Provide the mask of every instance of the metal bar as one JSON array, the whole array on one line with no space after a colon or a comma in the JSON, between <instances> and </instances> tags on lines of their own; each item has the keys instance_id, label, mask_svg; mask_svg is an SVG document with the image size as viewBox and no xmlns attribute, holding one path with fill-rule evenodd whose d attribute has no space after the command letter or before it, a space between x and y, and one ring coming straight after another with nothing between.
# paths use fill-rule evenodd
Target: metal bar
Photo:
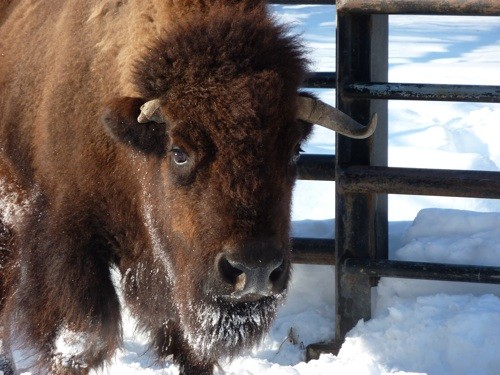
<instances>
[{"instance_id":1,"label":"metal bar","mask_svg":"<svg viewBox=\"0 0 500 375\"><path fill-rule=\"evenodd\" d=\"M309 88L323 88L334 89L336 85L336 72L315 72L310 75L306 80L303 86Z\"/></svg>"},{"instance_id":2,"label":"metal bar","mask_svg":"<svg viewBox=\"0 0 500 375\"><path fill-rule=\"evenodd\" d=\"M302 238L297 237L292 239L292 262L298 264L335 265L335 241L332 239L324 239Z\"/></svg>"},{"instance_id":3,"label":"metal bar","mask_svg":"<svg viewBox=\"0 0 500 375\"><path fill-rule=\"evenodd\" d=\"M387 81L388 41L388 15L352 15L344 13L337 16L337 108L362 123L366 123L373 112L377 112L379 116L379 128L374 136L365 140L355 140L337 134L336 154L336 168L346 168L352 165L387 165L387 101L353 100L345 96L345 86L351 82L360 82ZM346 258L372 258L383 257L387 246L387 201L385 195L365 194L351 194L336 188L336 228L335 232L336 270L335 306L336 312L336 341L342 342L347 332L361 319L369 319L371 315L371 289L373 280L359 275L345 274L339 266ZM336 174L336 180L343 177Z\"/></svg>"},{"instance_id":4,"label":"metal bar","mask_svg":"<svg viewBox=\"0 0 500 375\"><path fill-rule=\"evenodd\" d=\"M297 164L298 170L298 178L302 180L311 180L330 181L334 181L335 177L335 155L307 154L303 154L305 155L301 155Z\"/></svg>"},{"instance_id":5,"label":"metal bar","mask_svg":"<svg viewBox=\"0 0 500 375\"><path fill-rule=\"evenodd\" d=\"M378 0L337 0L337 9L338 13L364 14L422 14L443 15L500 16L500 1L496 0L436 0L432 1L418 0L400 0L396 1Z\"/></svg>"},{"instance_id":6,"label":"metal bar","mask_svg":"<svg viewBox=\"0 0 500 375\"><path fill-rule=\"evenodd\" d=\"M337 179L336 188L341 191L361 194L376 193L445 196L487 198L500 199L500 172L423 169L355 166L337 170Z\"/></svg>"},{"instance_id":7,"label":"metal bar","mask_svg":"<svg viewBox=\"0 0 500 375\"><path fill-rule=\"evenodd\" d=\"M343 343L336 340L333 341L318 343L311 344L306 347L306 361L315 360L319 359L320 355L324 353L338 353L340 350Z\"/></svg>"},{"instance_id":8,"label":"metal bar","mask_svg":"<svg viewBox=\"0 0 500 375\"><path fill-rule=\"evenodd\" d=\"M462 102L488 102L493 103L500 102L500 86L450 85L452 84L417 84L395 83L385 83L375 82L373 83L356 83L350 84L345 87L345 95L350 98L392 99L403 100L457 101Z\"/></svg>"},{"instance_id":9,"label":"metal bar","mask_svg":"<svg viewBox=\"0 0 500 375\"><path fill-rule=\"evenodd\" d=\"M342 266L345 272L351 274L362 275L370 277L390 277L416 279L439 280L447 281L500 284L500 267L447 264L383 260L357 259L346 259Z\"/></svg>"}]
</instances>

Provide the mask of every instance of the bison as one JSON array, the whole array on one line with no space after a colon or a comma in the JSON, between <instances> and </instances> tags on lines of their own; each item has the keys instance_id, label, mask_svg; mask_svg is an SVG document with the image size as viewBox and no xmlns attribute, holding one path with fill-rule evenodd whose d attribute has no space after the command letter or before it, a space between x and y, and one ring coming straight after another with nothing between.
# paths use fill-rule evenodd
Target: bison
<instances>
[{"instance_id":1,"label":"bison","mask_svg":"<svg viewBox=\"0 0 500 375\"><path fill-rule=\"evenodd\" d=\"M0 196L2 202L0 260L2 340L5 355L15 373L30 371L37 374L86 374L108 362L121 344L121 310L126 307L150 338L150 346L159 361L171 358L179 365L181 374L211 374L219 358L230 358L256 344L269 327L278 305L284 299L291 268L290 227L290 205L299 149L315 122L353 137L367 137L374 131L375 119L367 128L298 89L308 72L304 49L286 27L273 19L263 1L249 0L3 0L0 4ZM121 276L118 281L111 276L114 269Z\"/></svg>"}]
</instances>

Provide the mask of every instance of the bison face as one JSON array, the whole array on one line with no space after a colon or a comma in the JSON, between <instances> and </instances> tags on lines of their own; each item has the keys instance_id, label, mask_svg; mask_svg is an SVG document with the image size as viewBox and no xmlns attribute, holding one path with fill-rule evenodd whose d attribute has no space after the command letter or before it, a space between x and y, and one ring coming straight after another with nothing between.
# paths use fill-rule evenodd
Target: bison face
<instances>
[{"instance_id":1,"label":"bison face","mask_svg":"<svg viewBox=\"0 0 500 375\"><path fill-rule=\"evenodd\" d=\"M170 298L187 341L205 356L215 352L234 355L249 343L253 343L268 327L278 303L283 299L290 274L290 250L289 231L291 195L296 173L296 162L300 144L311 130L311 124L294 119L295 98L278 98L271 104L264 104L257 98L271 95L262 92L263 83L257 92L234 85L235 92L214 92L206 100L206 92L190 95L190 101L173 95L164 98L149 116L161 116L161 121L137 121L144 99L123 98L110 103L102 118L110 134L117 140L130 146L130 152L142 154L148 178L143 187L153 223L161 244L161 256L165 258L171 284Z\"/></svg>"}]
</instances>

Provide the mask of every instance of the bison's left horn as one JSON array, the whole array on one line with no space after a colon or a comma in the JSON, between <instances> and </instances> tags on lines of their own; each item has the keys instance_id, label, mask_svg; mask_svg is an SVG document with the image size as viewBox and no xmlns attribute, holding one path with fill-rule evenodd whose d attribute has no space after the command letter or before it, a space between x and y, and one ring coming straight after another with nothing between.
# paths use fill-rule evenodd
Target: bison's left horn
<instances>
[{"instance_id":1,"label":"bison's left horn","mask_svg":"<svg viewBox=\"0 0 500 375\"><path fill-rule=\"evenodd\" d=\"M160 108L161 104L159 99L155 99L147 102L143 104L140 108L141 111L137 119L139 123L145 123L149 122L164 123L165 119L161 113Z\"/></svg>"},{"instance_id":2,"label":"bison's left horn","mask_svg":"<svg viewBox=\"0 0 500 375\"><path fill-rule=\"evenodd\" d=\"M298 109L297 116L298 118L307 122L317 124L349 137L359 139L367 138L374 133L377 123L377 114L373 115L368 125L364 126L360 124L339 110L319 100L301 96L298 100Z\"/></svg>"}]
</instances>

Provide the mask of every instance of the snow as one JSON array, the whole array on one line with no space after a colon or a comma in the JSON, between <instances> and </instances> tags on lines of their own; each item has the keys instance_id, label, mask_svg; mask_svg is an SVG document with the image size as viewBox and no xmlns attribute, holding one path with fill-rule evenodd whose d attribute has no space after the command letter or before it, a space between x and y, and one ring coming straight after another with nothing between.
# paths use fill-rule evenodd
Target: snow
<instances>
[{"instance_id":1,"label":"snow","mask_svg":"<svg viewBox=\"0 0 500 375\"><path fill-rule=\"evenodd\" d=\"M461 264L495 265L500 257L500 213L483 213L449 210L424 209L417 215L412 226L405 234L406 244L396 252L395 259Z\"/></svg>"},{"instance_id":2,"label":"snow","mask_svg":"<svg viewBox=\"0 0 500 375\"><path fill-rule=\"evenodd\" d=\"M88 339L88 334L84 332L76 332L72 331L65 326L59 333L56 339L54 354L59 364L60 364L64 367L73 368L84 368L88 366L84 363L78 362L75 358L86 349L86 343Z\"/></svg>"},{"instance_id":3,"label":"snow","mask_svg":"<svg viewBox=\"0 0 500 375\"><path fill-rule=\"evenodd\" d=\"M500 373L500 285L491 285L383 278L373 292L372 320L359 322L349 333L338 355L322 355L319 360L305 362L304 346L334 338L334 269L326 266L296 265L289 294L268 334L258 347L228 363L222 362L217 374L367 374L447 374L492 375ZM390 16L390 81L500 85L500 17ZM435 102L392 101L389 105L390 166L483 170L498 171L500 167L500 104ZM390 259L500 266L500 202L495 200L428 197L391 196L389 209L390 225ZM324 71L335 70L335 31L334 8L330 6L274 6L278 19L293 23L296 30L302 33L310 48L314 68ZM334 218L334 183L298 181L295 191L293 213L293 232L295 236L333 238ZM132 319L126 314L124 321L124 347L109 366L101 372L108 374L178 374L177 366L170 363L159 367L147 350L147 339L135 330ZM335 153L333 132L317 128L304 150L314 153ZM320 90L317 94L334 104L334 91Z\"/></svg>"}]
</instances>

